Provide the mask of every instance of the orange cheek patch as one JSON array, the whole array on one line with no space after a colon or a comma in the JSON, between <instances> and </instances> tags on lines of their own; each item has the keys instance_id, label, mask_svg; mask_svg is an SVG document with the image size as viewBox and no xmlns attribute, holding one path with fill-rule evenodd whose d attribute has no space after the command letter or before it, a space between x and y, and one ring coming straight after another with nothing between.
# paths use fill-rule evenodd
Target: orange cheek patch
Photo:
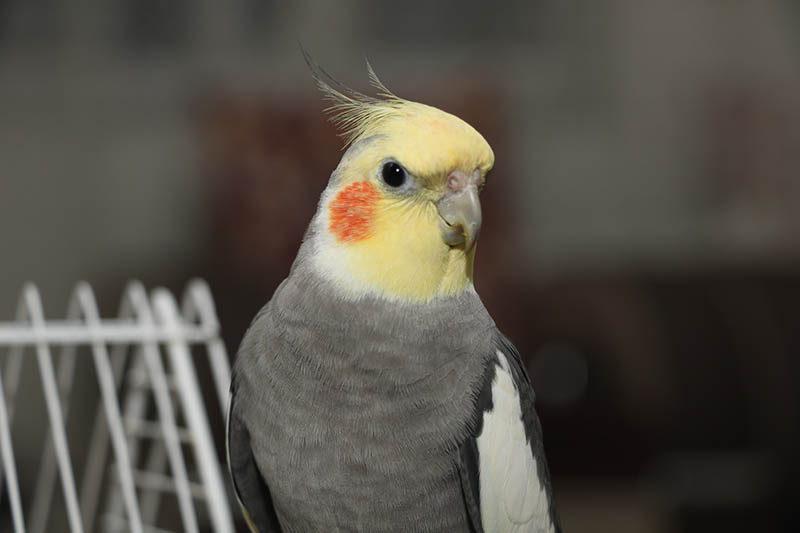
<instances>
[{"instance_id":1,"label":"orange cheek patch","mask_svg":"<svg viewBox=\"0 0 800 533\"><path fill-rule=\"evenodd\" d=\"M356 182L341 190L329 205L330 230L340 242L355 242L370 236L372 232L372 223L379 195L378 190L368 182Z\"/></svg>"}]
</instances>

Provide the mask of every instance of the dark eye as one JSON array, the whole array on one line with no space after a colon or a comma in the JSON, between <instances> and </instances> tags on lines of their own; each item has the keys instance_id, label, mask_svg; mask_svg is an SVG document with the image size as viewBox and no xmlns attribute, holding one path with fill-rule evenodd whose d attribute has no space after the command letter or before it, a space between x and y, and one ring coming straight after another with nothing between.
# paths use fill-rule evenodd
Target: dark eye
<instances>
[{"instance_id":1,"label":"dark eye","mask_svg":"<svg viewBox=\"0 0 800 533\"><path fill-rule=\"evenodd\" d=\"M385 183L392 187L400 187L406 182L407 174L401 165L395 162L386 162L382 168L382 178Z\"/></svg>"}]
</instances>

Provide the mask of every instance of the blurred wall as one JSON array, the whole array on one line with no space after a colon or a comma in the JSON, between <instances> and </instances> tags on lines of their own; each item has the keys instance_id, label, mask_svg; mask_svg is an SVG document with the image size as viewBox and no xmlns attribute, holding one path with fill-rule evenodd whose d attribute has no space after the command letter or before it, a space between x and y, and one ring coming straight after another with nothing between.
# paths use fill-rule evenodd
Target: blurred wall
<instances>
[{"instance_id":1,"label":"blurred wall","mask_svg":"<svg viewBox=\"0 0 800 533\"><path fill-rule=\"evenodd\" d=\"M299 54L298 39L338 76L357 86L364 87L363 57L369 56L388 84L403 94L465 80L497 88L501 96L497 109L508 129L514 160L498 159L497 178L513 183L523 246L535 276L564 267L645 263L653 266L798 255L793 232L797 224L800 68L797 40L798 9L790 2L757 0L723 3L636 1L511 3L497 10L462 2L408 2L398 13L369 2L330 4L239 1L232 4L140 1L71 3L54 0L0 4L0 177L0 247L4 256L0 295L11 301L23 279L37 279L59 300L72 280L114 268L131 274L179 260L201 244L202 160L191 121L192 105L205 90L238 89L285 97L288 92L315 105L316 94Z\"/></svg>"}]
</instances>

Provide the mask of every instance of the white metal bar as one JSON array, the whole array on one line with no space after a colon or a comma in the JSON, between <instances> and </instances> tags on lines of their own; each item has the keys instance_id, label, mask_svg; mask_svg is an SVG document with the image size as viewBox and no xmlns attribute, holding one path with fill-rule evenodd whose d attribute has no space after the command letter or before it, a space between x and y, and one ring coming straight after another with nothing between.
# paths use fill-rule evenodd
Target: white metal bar
<instances>
[{"instance_id":1,"label":"white metal bar","mask_svg":"<svg viewBox=\"0 0 800 533\"><path fill-rule=\"evenodd\" d=\"M145 465L145 470L149 472L161 472L165 470L168 462L166 449L161 442L154 442L150 449ZM159 491L150 491L143 494L141 505L143 518L148 523L155 521L160 509L163 497L163 493Z\"/></svg>"},{"instance_id":2,"label":"white metal bar","mask_svg":"<svg viewBox=\"0 0 800 533\"><path fill-rule=\"evenodd\" d=\"M82 480L81 489L81 511L88 530L92 531L99 501L108 448L107 431L102 407L98 405L95 415L89 450ZM121 384L126 360L124 343L115 346L111 363L115 382L115 386L118 390ZM132 309L127 299L123 297L119 312L119 318L124 321L131 321Z\"/></svg>"},{"instance_id":3,"label":"white metal bar","mask_svg":"<svg viewBox=\"0 0 800 533\"><path fill-rule=\"evenodd\" d=\"M118 470L123 493L128 521L134 533L142 533L141 518L131 471L131 464L123 428L116 391L116 386L105 343L97 332L101 324L95 300L91 288L87 283L81 282L77 288L78 298L90 332L92 337L92 350L93 354L111 438L117 460Z\"/></svg>"},{"instance_id":4,"label":"white metal bar","mask_svg":"<svg viewBox=\"0 0 800 533\"><path fill-rule=\"evenodd\" d=\"M90 344L97 341L112 344L138 344L144 341L163 343L169 341L169 334L161 327L148 327L117 319L104 319L90 332L82 322L59 320L50 320L43 324L47 327L35 332L28 324L17 322L0 322L0 345L14 346L34 345L38 343L51 344ZM180 325L181 335L188 343L201 343L214 336L217 332L195 325Z\"/></svg>"},{"instance_id":5,"label":"white metal bar","mask_svg":"<svg viewBox=\"0 0 800 533\"><path fill-rule=\"evenodd\" d=\"M16 469L14 458L11 435L5 397L2 384L2 376L0 376L0 451L2 454L2 461L9 497L14 528L15 533L25 533L25 528Z\"/></svg>"},{"instance_id":6,"label":"white metal bar","mask_svg":"<svg viewBox=\"0 0 800 533\"><path fill-rule=\"evenodd\" d=\"M177 493L177 489L174 478L170 476L147 470L134 470L134 478L138 486L148 488L155 491L170 493ZM207 498L202 484L196 483L190 483L188 486L190 490L190 496L194 498L201 499Z\"/></svg>"},{"instance_id":7,"label":"white metal bar","mask_svg":"<svg viewBox=\"0 0 800 533\"><path fill-rule=\"evenodd\" d=\"M127 521L120 516L107 513L102 516L102 521L104 525L103 533L115 533L117 532L126 533L130 532L130 527ZM152 526L144 526L144 533L176 533L174 531Z\"/></svg>"},{"instance_id":8,"label":"white metal bar","mask_svg":"<svg viewBox=\"0 0 800 533\"><path fill-rule=\"evenodd\" d=\"M185 530L191 532L198 532L197 520L192 501L188 476L181 448L181 435L178 429L174 413L174 408L167 383L166 374L157 345L151 342L145 342L142 346L145 362L150 376L162 431L171 469L174 479L177 497ZM155 321L144 287L140 284L134 283L129 286L128 294L137 317L146 325L153 325ZM189 433L184 439L191 438Z\"/></svg>"},{"instance_id":9,"label":"white metal bar","mask_svg":"<svg viewBox=\"0 0 800 533\"><path fill-rule=\"evenodd\" d=\"M69 524L73 533L83 533L83 528L78 507L76 490L63 418L59 402L59 395L49 348L45 342L39 341L36 345L36 350L55 449L58 462L63 491L66 503ZM37 333L44 331L45 322L38 290L33 284L27 284L22 290L33 331Z\"/></svg>"},{"instance_id":10,"label":"white metal bar","mask_svg":"<svg viewBox=\"0 0 800 533\"><path fill-rule=\"evenodd\" d=\"M15 407L16 394L19 384L24 358L22 356L25 347L20 345L10 346L8 352L8 357L6 361L5 381L7 409L8 423L9 429L13 423ZM21 295L18 301L15 318L19 322L27 322L27 316L25 298ZM1 498L4 485L4 477L0 475L0 498Z\"/></svg>"},{"instance_id":11,"label":"white metal bar","mask_svg":"<svg viewBox=\"0 0 800 533\"><path fill-rule=\"evenodd\" d=\"M153 294L152 301L158 318L167 329L171 330L174 335L173 340L167 344L173 372L179 382L183 409L190 429L195 436L195 446L201 478L206 488L210 504L208 508L214 530L219 533L232 533L234 529L229 506L222 503L227 501L227 495L204 407L198 384L196 373L186 341L182 337L177 306L172 295L164 289L157 289Z\"/></svg>"},{"instance_id":12,"label":"white metal bar","mask_svg":"<svg viewBox=\"0 0 800 533\"><path fill-rule=\"evenodd\" d=\"M146 416L149 397L148 391L142 389L127 390L122 409L123 420L141 419ZM122 514L122 507L124 503L124 496L121 491L122 486L114 485L111 489L106 506L106 512L116 516ZM135 468L139 461L140 444L138 439L126 432L129 457L131 467ZM145 364L142 356L143 346L138 344L133 355L133 359L131 367L135 372L145 372ZM148 521L142 516L143 525Z\"/></svg>"},{"instance_id":13,"label":"white metal bar","mask_svg":"<svg viewBox=\"0 0 800 533\"><path fill-rule=\"evenodd\" d=\"M43 533L46 528L52 506L53 496L56 480L56 465L51 432L47 431L34 493L33 502L30 507L29 515L30 533ZM74 380L76 361L76 345L63 345L57 357L58 363L57 379L59 387L60 399L65 420L69 418L69 396ZM67 306L67 319L79 318L80 310L74 291Z\"/></svg>"},{"instance_id":14,"label":"white metal bar","mask_svg":"<svg viewBox=\"0 0 800 533\"><path fill-rule=\"evenodd\" d=\"M89 443L89 448L81 484L81 513L88 531L93 531L95 518L98 506L107 457L108 443L108 435L101 407L98 406Z\"/></svg>"},{"instance_id":15,"label":"white metal bar","mask_svg":"<svg viewBox=\"0 0 800 533\"><path fill-rule=\"evenodd\" d=\"M19 384L23 363L22 353L25 345L14 345L9 347L9 352L6 367L5 377L6 381L6 389L8 396L8 411L9 423L13 422L16 394ZM25 298L21 297L18 303L16 315L16 320L27 324Z\"/></svg>"},{"instance_id":16,"label":"white metal bar","mask_svg":"<svg viewBox=\"0 0 800 533\"><path fill-rule=\"evenodd\" d=\"M125 418L123 421L128 435L142 439L157 440L161 440L165 438L165 433L161 423L147 420ZM175 432L179 442L183 443L192 441L192 436L190 431L176 426Z\"/></svg>"},{"instance_id":17,"label":"white metal bar","mask_svg":"<svg viewBox=\"0 0 800 533\"><path fill-rule=\"evenodd\" d=\"M108 431L106 425L102 405L97 405L89 450L81 486L81 507L82 515L87 526L87 530L92 531L100 498L100 493L108 451ZM116 349L111 364L114 375L115 387L118 389L122 381L126 358L124 353L116 353L120 350ZM132 310L124 298L120 310L120 316L130 315ZM116 345L120 349L125 348L125 345Z\"/></svg>"},{"instance_id":18,"label":"white metal bar","mask_svg":"<svg viewBox=\"0 0 800 533\"><path fill-rule=\"evenodd\" d=\"M5 371L6 388L9 399L8 410L9 420L13 420L14 409L17 389L19 384L24 358L21 356L25 345L10 346Z\"/></svg>"},{"instance_id":19,"label":"white metal bar","mask_svg":"<svg viewBox=\"0 0 800 533\"><path fill-rule=\"evenodd\" d=\"M129 387L136 388L142 388L148 390L152 388L148 377L147 373L138 369L132 368L126 374L126 380ZM177 392L177 382L172 376L166 375L168 390Z\"/></svg>"},{"instance_id":20,"label":"white metal bar","mask_svg":"<svg viewBox=\"0 0 800 533\"><path fill-rule=\"evenodd\" d=\"M194 279L189 284L184 296L183 307L183 314L186 319L191 321L197 318L204 331L213 331L217 334L208 337L205 343L220 406L223 417L227 412L227 406L230 382L230 364L225 346L218 333L220 328L210 290L206 282L199 279Z\"/></svg>"},{"instance_id":21,"label":"white metal bar","mask_svg":"<svg viewBox=\"0 0 800 533\"><path fill-rule=\"evenodd\" d=\"M140 389L129 389L126 393L122 407L123 421L143 418L146 414L149 396L146 390ZM122 492L122 487L117 484L110 487L106 505L106 513L117 516L123 514L124 496ZM127 444L131 468L135 468L139 461L139 440L128 432L126 427ZM145 365L142 355L142 345L137 345L133 353L131 365L126 372L132 371L138 373L145 373ZM133 307L126 293L123 297L122 308L136 320L133 316ZM126 344L116 344L113 349L114 355L122 356L127 348ZM142 515L143 526L149 521ZM121 377L117 384L121 383ZM139 505L141 511L141 499Z\"/></svg>"},{"instance_id":22,"label":"white metal bar","mask_svg":"<svg viewBox=\"0 0 800 533\"><path fill-rule=\"evenodd\" d=\"M81 508L87 527L91 532L97 512L108 450L108 433L103 414L103 408L99 405L96 411L89 456L88 456L81 488ZM115 382L115 387L119 389L123 378L125 369L127 344L116 344L113 350L111 363ZM118 314L120 321L127 323L134 321L132 305L129 298L124 293ZM111 493L108 498L109 505L114 506L121 512L121 499L117 487L111 487ZM132 455L132 464L135 462ZM128 404L126 397L126 409Z\"/></svg>"}]
</instances>

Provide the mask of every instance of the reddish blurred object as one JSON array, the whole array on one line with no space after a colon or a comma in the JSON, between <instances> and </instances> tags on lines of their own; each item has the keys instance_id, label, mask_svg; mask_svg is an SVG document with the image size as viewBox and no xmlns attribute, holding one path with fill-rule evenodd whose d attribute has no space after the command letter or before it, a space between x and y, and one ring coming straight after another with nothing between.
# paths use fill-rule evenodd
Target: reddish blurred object
<instances>
[{"instance_id":1,"label":"reddish blurred object","mask_svg":"<svg viewBox=\"0 0 800 533\"><path fill-rule=\"evenodd\" d=\"M286 266L293 258L307 224L314 212L319 195L332 169L331 162L336 160L340 145L331 127L318 115L311 114L311 105L295 100L287 102L282 98L271 100L246 95L222 94L213 98L206 107L203 127L208 146L208 168L211 181L210 191L211 237L214 256L219 258L219 268L256 290L266 291L275 285L286 274Z\"/></svg>"}]
</instances>

